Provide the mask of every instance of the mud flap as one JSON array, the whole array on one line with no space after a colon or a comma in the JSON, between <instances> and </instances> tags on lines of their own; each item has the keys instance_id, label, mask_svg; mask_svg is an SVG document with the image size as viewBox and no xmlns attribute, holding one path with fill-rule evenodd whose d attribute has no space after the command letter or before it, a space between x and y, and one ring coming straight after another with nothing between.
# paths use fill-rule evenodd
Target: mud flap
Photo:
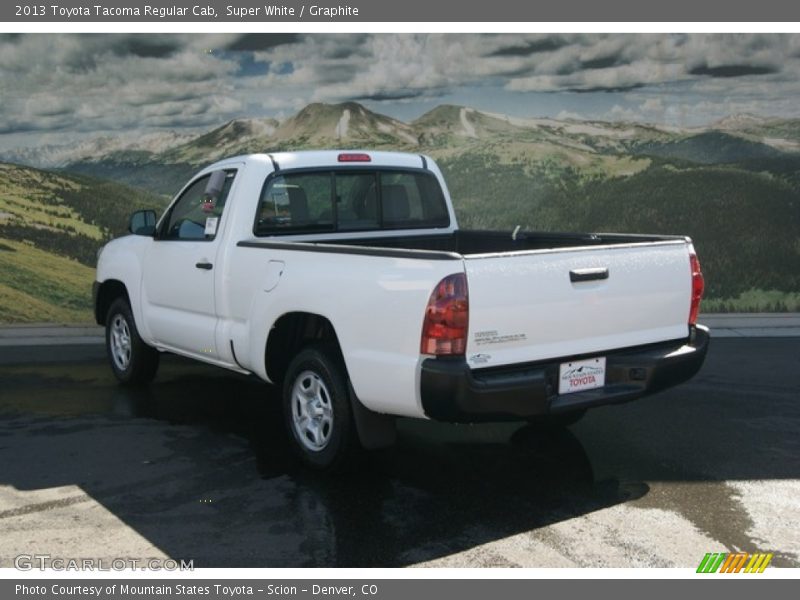
<instances>
[{"instance_id":1,"label":"mud flap","mask_svg":"<svg viewBox=\"0 0 800 600\"><path fill-rule=\"evenodd\" d=\"M349 394L353 416L361 445L368 450L383 448L391 446L396 442L396 435L395 417L388 415L374 412L365 407L357 397L350 383L348 381Z\"/></svg>"}]
</instances>

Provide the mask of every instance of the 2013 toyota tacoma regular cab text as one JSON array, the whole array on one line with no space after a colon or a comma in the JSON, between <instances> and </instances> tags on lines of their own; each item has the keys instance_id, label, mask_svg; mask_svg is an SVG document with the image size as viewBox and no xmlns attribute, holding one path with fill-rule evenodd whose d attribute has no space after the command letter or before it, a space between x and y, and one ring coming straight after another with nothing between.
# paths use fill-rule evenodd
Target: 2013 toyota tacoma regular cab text
<instances>
[{"instance_id":1,"label":"2013 toyota tacoma regular cab text","mask_svg":"<svg viewBox=\"0 0 800 600\"><path fill-rule=\"evenodd\" d=\"M172 352L281 385L286 423L297 451L308 464L323 468L343 466L357 447L376 448L394 441L394 417L427 418L452 422L535 420L569 424L591 407L630 400L687 380L699 370L708 348L708 330L696 324L704 280L690 239L675 236L474 231L459 230L445 182L433 159L419 155L382 152L316 151L249 155L223 160L201 171L181 191L158 220L152 210L132 214L129 235L109 242L99 255L94 293L97 323L105 325L110 366L121 383L148 383L156 373L160 352Z\"/></svg>"}]
</instances>

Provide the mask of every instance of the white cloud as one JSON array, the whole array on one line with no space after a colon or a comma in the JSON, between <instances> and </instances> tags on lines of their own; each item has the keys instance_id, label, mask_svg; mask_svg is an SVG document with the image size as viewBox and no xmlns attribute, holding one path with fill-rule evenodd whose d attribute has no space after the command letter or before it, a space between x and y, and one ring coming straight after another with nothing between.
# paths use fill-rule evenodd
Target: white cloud
<instances>
[{"instance_id":1,"label":"white cloud","mask_svg":"<svg viewBox=\"0 0 800 600\"><path fill-rule=\"evenodd\" d=\"M255 48L253 72L243 73L243 54L226 49L240 46L240 35L82 35L30 34L0 37L0 131L83 132L165 127L197 127L239 116L288 115L310 101L370 100L374 102L423 102L445 95L457 99L464 88L494 89L525 107L534 94L578 92L564 114L652 121L715 118L724 111L799 115L795 99L800 93L800 35L769 34L309 34L267 39Z\"/></svg>"},{"instance_id":2,"label":"white cloud","mask_svg":"<svg viewBox=\"0 0 800 600\"><path fill-rule=\"evenodd\" d=\"M654 98L648 98L641 104L640 109L643 113L659 113L664 111L665 109L664 103L660 97Z\"/></svg>"},{"instance_id":3,"label":"white cloud","mask_svg":"<svg viewBox=\"0 0 800 600\"><path fill-rule=\"evenodd\" d=\"M193 125L199 121L214 122L242 106L237 99L218 101L231 86L226 84L240 67L234 59L215 57L190 37L166 36L27 35L1 42L0 87L4 100L0 110L4 130L109 130L166 123L179 126ZM208 112L199 119L201 109Z\"/></svg>"},{"instance_id":4,"label":"white cloud","mask_svg":"<svg viewBox=\"0 0 800 600\"><path fill-rule=\"evenodd\" d=\"M637 111L633 109L623 107L617 104L615 104L607 114L607 119L612 120L633 121L640 120L641 114Z\"/></svg>"}]
</instances>

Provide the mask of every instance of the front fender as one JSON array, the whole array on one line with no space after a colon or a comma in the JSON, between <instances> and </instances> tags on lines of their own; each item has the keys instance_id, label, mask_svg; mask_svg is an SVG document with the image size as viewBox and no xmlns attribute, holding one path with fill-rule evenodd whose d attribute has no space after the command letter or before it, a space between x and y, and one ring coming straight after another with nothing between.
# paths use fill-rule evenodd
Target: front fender
<instances>
[{"instance_id":1,"label":"front fender","mask_svg":"<svg viewBox=\"0 0 800 600\"><path fill-rule=\"evenodd\" d=\"M153 242L152 238L141 236L130 235L110 241L103 249L98 259L96 274L96 283L100 285L108 281L119 281L127 291L133 315L140 335L146 343L150 343L153 339L145 318L145 311L141 301L142 296L141 291L143 258L146 253L148 244Z\"/></svg>"}]
</instances>

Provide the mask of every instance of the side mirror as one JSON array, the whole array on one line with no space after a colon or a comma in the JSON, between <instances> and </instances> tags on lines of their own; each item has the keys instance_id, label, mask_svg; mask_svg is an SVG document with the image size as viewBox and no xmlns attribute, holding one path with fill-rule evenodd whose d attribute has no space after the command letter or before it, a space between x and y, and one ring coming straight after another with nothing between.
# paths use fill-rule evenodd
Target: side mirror
<instances>
[{"instance_id":1,"label":"side mirror","mask_svg":"<svg viewBox=\"0 0 800 600\"><path fill-rule=\"evenodd\" d=\"M157 219L155 210L140 210L131 214L128 228L130 232L136 235L153 236L155 232L155 227Z\"/></svg>"}]
</instances>

